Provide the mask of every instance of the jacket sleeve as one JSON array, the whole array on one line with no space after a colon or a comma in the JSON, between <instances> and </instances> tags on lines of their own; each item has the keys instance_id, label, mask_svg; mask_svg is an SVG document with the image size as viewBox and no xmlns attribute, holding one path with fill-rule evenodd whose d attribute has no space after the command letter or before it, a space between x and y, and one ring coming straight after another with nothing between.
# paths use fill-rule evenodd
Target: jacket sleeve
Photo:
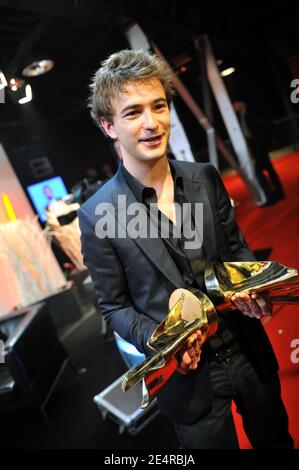
<instances>
[{"instance_id":1,"label":"jacket sleeve","mask_svg":"<svg viewBox=\"0 0 299 470\"><path fill-rule=\"evenodd\" d=\"M124 339L132 344L141 352L148 355L153 353L152 349L147 346L147 342L151 335L158 325L152 319L140 312L136 310L132 304L127 283L122 265L108 238L100 238L96 236L95 228L88 213L81 207L78 212L79 222L81 233L81 246L84 264L88 269L91 276L98 300L98 304L105 319L110 326Z\"/></svg>"},{"instance_id":2,"label":"jacket sleeve","mask_svg":"<svg viewBox=\"0 0 299 470\"><path fill-rule=\"evenodd\" d=\"M249 248L245 239L236 221L234 208L232 206L229 196L221 179L216 169L212 166L213 174L216 186L217 198L217 211L219 215L221 225L226 235L232 256L234 261L255 261L256 257Z\"/></svg>"}]
</instances>

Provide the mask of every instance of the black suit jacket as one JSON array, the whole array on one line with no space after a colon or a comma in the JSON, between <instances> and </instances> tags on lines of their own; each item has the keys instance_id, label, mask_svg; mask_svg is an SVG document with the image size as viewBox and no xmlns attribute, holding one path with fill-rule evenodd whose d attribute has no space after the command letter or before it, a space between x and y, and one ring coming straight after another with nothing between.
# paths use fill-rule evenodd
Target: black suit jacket
<instances>
[{"instance_id":1,"label":"black suit jacket","mask_svg":"<svg viewBox=\"0 0 299 470\"><path fill-rule=\"evenodd\" d=\"M96 229L100 231L97 209L98 203L106 203L108 212L119 221L123 219L118 206L118 195L126 196L127 206L137 201L120 168L116 175L80 208L78 212L84 261L90 272L99 301L100 307L106 320L119 335L136 346L138 350L147 354L153 353L146 345L149 337L168 312L168 299L174 289L186 286L162 239L136 238L132 239L129 232L125 238L111 237L100 239L95 234ZM248 261L256 259L248 247L235 221L234 212L227 193L217 172L211 164L171 161L177 174L183 177L185 194L189 202L203 203L203 234L205 251L208 261ZM161 411L178 423L192 423L208 410L212 400L212 394L209 376L209 367L204 347L198 369L185 375L176 372L159 394L158 399ZM264 331L260 321L246 317L239 312L231 312L228 321L240 340L243 350L247 352L259 370L270 370L277 369L277 363L269 341Z\"/></svg>"}]
</instances>

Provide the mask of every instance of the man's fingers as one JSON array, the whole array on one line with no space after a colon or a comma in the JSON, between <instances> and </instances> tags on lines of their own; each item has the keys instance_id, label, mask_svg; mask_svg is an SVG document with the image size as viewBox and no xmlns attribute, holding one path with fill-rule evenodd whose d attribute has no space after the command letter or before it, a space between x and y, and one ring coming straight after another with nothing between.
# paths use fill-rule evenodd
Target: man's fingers
<instances>
[{"instance_id":1,"label":"man's fingers","mask_svg":"<svg viewBox=\"0 0 299 470\"><path fill-rule=\"evenodd\" d=\"M196 330L196 332L191 335L188 339L187 344L187 348L194 347L196 347L197 344L202 345L206 339L208 331L208 327L206 328L203 327L201 330Z\"/></svg>"},{"instance_id":2,"label":"man's fingers","mask_svg":"<svg viewBox=\"0 0 299 470\"><path fill-rule=\"evenodd\" d=\"M188 354L191 359L191 360L196 356L196 352L194 347L192 347L188 349Z\"/></svg>"},{"instance_id":3,"label":"man's fingers","mask_svg":"<svg viewBox=\"0 0 299 470\"><path fill-rule=\"evenodd\" d=\"M197 351L196 352L195 348L190 348L184 352L181 358L181 365L186 365L184 366L191 368L189 367L193 364L197 364L198 360L199 362L201 351L199 347Z\"/></svg>"},{"instance_id":4,"label":"man's fingers","mask_svg":"<svg viewBox=\"0 0 299 470\"><path fill-rule=\"evenodd\" d=\"M272 304L270 300L265 297L262 296L257 294L252 294L251 297L258 304L261 311L262 315L271 315L272 313Z\"/></svg>"},{"instance_id":5,"label":"man's fingers","mask_svg":"<svg viewBox=\"0 0 299 470\"><path fill-rule=\"evenodd\" d=\"M198 362L196 362L192 363L189 367L189 370L196 370L198 366Z\"/></svg>"},{"instance_id":6,"label":"man's fingers","mask_svg":"<svg viewBox=\"0 0 299 470\"><path fill-rule=\"evenodd\" d=\"M187 374L189 370L193 370L197 369L201 354L201 345L206 338L206 331L202 332L201 330L197 330L196 332L191 335L188 339L187 343L179 352L177 357L178 359L178 364L177 371L183 374Z\"/></svg>"},{"instance_id":7,"label":"man's fingers","mask_svg":"<svg viewBox=\"0 0 299 470\"><path fill-rule=\"evenodd\" d=\"M190 356L188 351L185 351L182 356L181 361L182 364L186 366L189 366L191 363L192 362L192 358Z\"/></svg>"},{"instance_id":8,"label":"man's fingers","mask_svg":"<svg viewBox=\"0 0 299 470\"><path fill-rule=\"evenodd\" d=\"M201 330L198 330L197 337L197 342L201 345L203 344L206 338L206 334L201 332Z\"/></svg>"},{"instance_id":9,"label":"man's fingers","mask_svg":"<svg viewBox=\"0 0 299 470\"><path fill-rule=\"evenodd\" d=\"M254 318L261 318L262 315L272 315L272 304L270 300L265 297L261 295L255 294L236 293L236 294L232 296L232 301L237 308L242 311L243 314Z\"/></svg>"},{"instance_id":10,"label":"man's fingers","mask_svg":"<svg viewBox=\"0 0 299 470\"><path fill-rule=\"evenodd\" d=\"M178 364L177 371L183 374L187 374L189 370L193 370L197 369L198 363L200 360L201 352L201 348L197 340L196 342L196 346L190 348L185 350L183 353L182 352L179 360L178 358Z\"/></svg>"},{"instance_id":11,"label":"man's fingers","mask_svg":"<svg viewBox=\"0 0 299 470\"><path fill-rule=\"evenodd\" d=\"M231 297L233 298L231 299L237 309L241 310L244 315L248 315L249 312L248 311L247 302L246 302L244 297L243 294L237 293Z\"/></svg>"},{"instance_id":12,"label":"man's fingers","mask_svg":"<svg viewBox=\"0 0 299 470\"><path fill-rule=\"evenodd\" d=\"M195 342L196 340L197 342L197 334L195 333L193 334L188 338L187 345L188 348L193 347L193 346Z\"/></svg>"},{"instance_id":13,"label":"man's fingers","mask_svg":"<svg viewBox=\"0 0 299 470\"><path fill-rule=\"evenodd\" d=\"M262 316L262 312L260 307L257 302L248 295L249 294L243 293L236 293L232 298L232 300L235 306L240 310L241 310L244 315L255 318L259 318Z\"/></svg>"},{"instance_id":14,"label":"man's fingers","mask_svg":"<svg viewBox=\"0 0 299 470\"><path fill-rule=\"evenodd\" d=\"M194 370L197 368L199 360L200 360L200 352L198 355L194 357L191 363L188 367L189 369Z\"/></svg>"},{"instance_id":15,"label":"man's fingers","mask_svg":"<svg viewBox=\"0 0 299 470\"><path fill-rule=\"evenodd\" d=\"M251 298L251 296L246 294L247 296L247 300L246 298L247 304L247 305L253 317L260 318L262 314L261 310L259 306L255 300Z\"/></svg>"}]
</instances>

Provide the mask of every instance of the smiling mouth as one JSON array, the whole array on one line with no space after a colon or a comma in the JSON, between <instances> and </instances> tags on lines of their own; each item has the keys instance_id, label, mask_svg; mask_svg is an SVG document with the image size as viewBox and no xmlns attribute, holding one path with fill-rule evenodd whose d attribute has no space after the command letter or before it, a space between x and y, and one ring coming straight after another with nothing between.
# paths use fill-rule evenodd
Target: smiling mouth
<instances>
[{"instance_id":1,"label":"smiling mouth","mask_svg":"<svg viewBox=\"0 0 299 470\"><path fill-rule=\"evenodd\" d=\"M155 142L161 140L162 136L163 135L158 135L156 136L143 139L140 139L141 142Z\"/></svg>"}]
</instances>

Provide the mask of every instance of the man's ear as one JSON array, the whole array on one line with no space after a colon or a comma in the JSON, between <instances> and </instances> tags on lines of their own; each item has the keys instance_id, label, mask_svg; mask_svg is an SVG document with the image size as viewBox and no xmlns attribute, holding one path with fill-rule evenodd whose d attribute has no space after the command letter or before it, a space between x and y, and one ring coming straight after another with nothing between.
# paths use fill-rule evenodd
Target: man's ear
<instances>
[{"instance_id":1,"label":"man's ear","mask_svg":"<svg viewBox=\"0 0 299 470\"><path fill-rule=\"evenodd\" d=\"M109 121L103 117L101 117L101 124L105 132L110 138L115 139L117 138L117 136L114 130L113 123Z\"/></svg>"}]
</instances>

